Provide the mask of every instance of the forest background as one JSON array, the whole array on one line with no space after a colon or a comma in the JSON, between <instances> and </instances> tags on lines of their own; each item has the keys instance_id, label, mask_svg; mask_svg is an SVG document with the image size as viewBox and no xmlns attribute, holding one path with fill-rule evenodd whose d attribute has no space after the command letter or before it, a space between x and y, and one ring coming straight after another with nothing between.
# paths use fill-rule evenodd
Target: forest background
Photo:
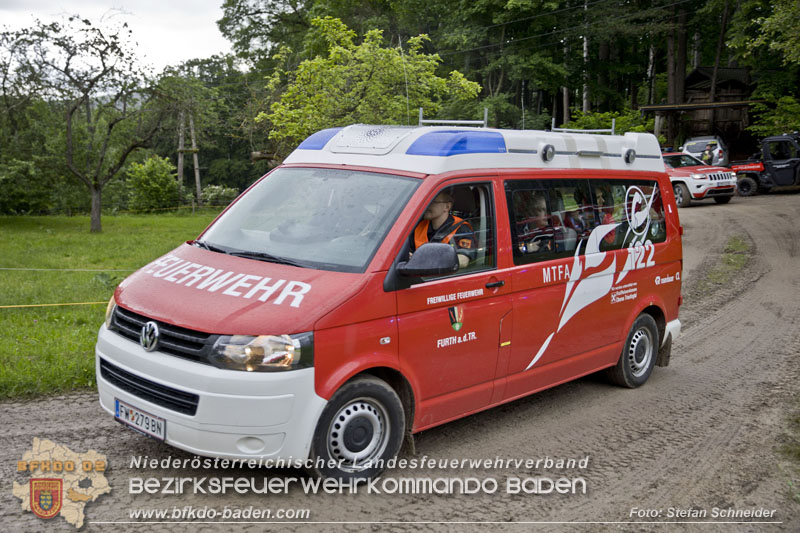
<instances>
[{"instance_id":1,"label":"forest background","mask_svg":"<svg viewBox=\"0 0 800 533\"><path fill-rule=\"evenodd\" d=\"M553 123L575 127L608 127L615 118L618 131L653 131L653 115L640 112L642 104L682 104L685 75L698 66L747 68L753 88L749 130L753 139L800 128L800 4L795 0L378 0L358 2L339 0L224 0L219 29L232 44L233 54L192 59L157 72L140 63L129 28L74 16L13 31L0 26L0 214L91 214L91 231L101 231L101 214L168 210L181 206L224 205L283 159L304 137L320 129L354 123L417 124L419 107L426 118L482 119L486 108L491 127L545 129ZM683 140L680 125L663 142L678 144Z\"/></svg>"}]
</instances>

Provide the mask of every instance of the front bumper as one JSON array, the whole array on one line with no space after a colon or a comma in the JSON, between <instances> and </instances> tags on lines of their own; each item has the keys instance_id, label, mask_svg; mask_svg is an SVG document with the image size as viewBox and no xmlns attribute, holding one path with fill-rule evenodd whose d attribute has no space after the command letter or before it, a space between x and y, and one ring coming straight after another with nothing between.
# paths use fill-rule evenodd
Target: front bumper
<instances>
[{"instance_id":1,"label":"front bumper","mask_svg":"<svg viewBox=\"0 0 800 533\"><path fill-rule=\"evenodd\" d=\"M252 373L220 369L156 351L147 353L143 347L101 326L96 347L96 373L101 406L113 416L116 398L166 420L166 443L199 455L232 459L250 459L269 458L291 460L302 460L308 457L314 431L319 417L327 402L314 391L314 368L272 373ZM122 388L106 379L101 372L101 359L147 383L151 383L198 397L195 415L182 413L167 407L168 403L137 392L131 387Z\"/></svg>"},{"instance_id":2,"label":"front bumper","mask_svg":"<svg viewBox=\"0 0 800 533\"><path fill-rule=\"evenodd\" d=\"M736 182L735 178L731 180L711 182L707 181L693 180L690 191L694 199L699 199L723 196L733 196L736 192Z\"/></svg>"},{"instance_id":3,"label":"front bumper","mask_svg":"<svg viewBox=\"0 0 800 533\"><path fill-rule=\"evenodd\" d=\"M668 340L675 341L680 334L681 330L681 324L679 319L674 319L676 320L671 321L666 324L664 337L662 340L662 347Z\"/></svg>"}]
</instances>

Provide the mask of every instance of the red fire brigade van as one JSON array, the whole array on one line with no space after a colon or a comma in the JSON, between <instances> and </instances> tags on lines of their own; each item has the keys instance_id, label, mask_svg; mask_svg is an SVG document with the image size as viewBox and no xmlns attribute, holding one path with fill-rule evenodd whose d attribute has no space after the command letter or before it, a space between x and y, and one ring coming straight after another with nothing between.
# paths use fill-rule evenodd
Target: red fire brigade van
<instances>
[{"instance_id":1,"label":"red fire brigade van","mask_svg":"<svg viewBox=\"0 0 800 533\"><path fill-rule=\"evenodd\" d=\"M400 451L403 437L603 369L618 385L633 388L645 383L655 366L668 364L672 340L678 335L682 262L681 229L673 194L656 139L647 133L615 136L449 127L354 126L321 131L306 139L282 164L247 190L199 236L140 269L121 283L109 305L96 347L97 377L101 406L122 424L194 454L235 459L286 459L333 478L370 478Z\"/></svg>"}]
</instances>

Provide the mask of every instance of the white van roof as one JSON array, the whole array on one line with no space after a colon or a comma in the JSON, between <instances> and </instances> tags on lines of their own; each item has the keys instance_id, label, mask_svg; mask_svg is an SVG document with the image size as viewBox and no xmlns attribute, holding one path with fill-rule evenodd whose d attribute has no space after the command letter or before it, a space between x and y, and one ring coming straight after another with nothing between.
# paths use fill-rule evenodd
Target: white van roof
<instances>
[{"instance_id":1,"label":"white van roof","mask_svg":"<svg viewBox=\"0 0 800 533\"><path fill-rule=\"evenodd\" d=\"M621 136L529 130L510 130L449 126L407 127L357 124L345 127L322 130L308 137L285 159L285 163L341 164L401 170L429 174L435 174L457 170L503 168L598 169L665 172L658 141L654 135L646 133L627 133Z\"/></svg>"}]
</instances>

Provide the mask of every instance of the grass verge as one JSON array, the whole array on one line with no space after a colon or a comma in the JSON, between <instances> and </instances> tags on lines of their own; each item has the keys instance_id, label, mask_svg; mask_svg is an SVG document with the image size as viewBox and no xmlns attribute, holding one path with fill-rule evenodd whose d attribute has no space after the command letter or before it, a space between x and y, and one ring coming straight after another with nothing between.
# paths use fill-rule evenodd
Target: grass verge
<instances>
[{"instance_id":1,"label":"grass verge","mask_svg":"<svg viewBox=\"0 0 800 533\"><path fill-rule=\"evenodd\" d=\"M800 487L796 482L800 477L800 409L796 409L789 418L788 427L786 432L783 437L784 442L780 445L780 451L790 461L791 465L787 474L787 481L788 489L793 500L800 503Z\"/></svg>"},{"instance_id":2,"label":"grass verge","mask_svg":"<svg viewBox=\"0 0 800 533\"><path fill-rule=\"evenodd\" d=\"M733 236L728 241L716 265L707 273L706 277L703 281L704 289L712 288L713 285L724 285L731 282L738 273L745 268L751 257L753 252L751 245L748 241L739 236Z\"/></svg>"},{"instance_id":3,"label":"grass verge","mask_svg":"<svg viewBox=\"0 0 800 533\"><path fill-rule=\"evenodd\" d=\"M18 268L31 270L0 270L0 306L61 303L104 302L98 305L19 308L0 308L0 399L50 394L95 386L94 347L97 330L104 319L105 305L118 283L130 273L185 241L195 238L216 216L217 210L194 214L178 214L103 216L103 233L90 234L88 217L0 217L0 269ZM90 271L33 270L34 269L86 269Z\"/></svg>"}]
</instances>

